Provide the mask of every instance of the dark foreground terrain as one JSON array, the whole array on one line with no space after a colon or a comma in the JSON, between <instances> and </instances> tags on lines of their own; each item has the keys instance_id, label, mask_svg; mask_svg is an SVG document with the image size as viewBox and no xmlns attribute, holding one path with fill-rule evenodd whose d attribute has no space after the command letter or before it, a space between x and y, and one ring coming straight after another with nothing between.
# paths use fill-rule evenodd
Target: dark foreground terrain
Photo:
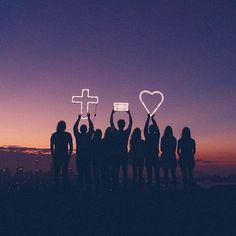
<instances>
[{"instance_id":1,"label":"dark foreground terrain","mask_svg":"<svg viewBox=\"0 0 236 236\"><path fill-rule=\"evenodd\" d=\"M2 191L0 195L0 235L107 235L236 235L236 190L235 186L226 186L222 187L217 187L207 190L196 187L190 191L186 192L181 189L164 191L159 192L157 191L144 189L134 190L131 188L125 191L120 190L115 192L110 192L97 194L93 193L88 194L79 192L74 189L66 192L54 192L51 190L38 191L28 190L13 192L6 192Z\"/></svg>"}]
</instances>

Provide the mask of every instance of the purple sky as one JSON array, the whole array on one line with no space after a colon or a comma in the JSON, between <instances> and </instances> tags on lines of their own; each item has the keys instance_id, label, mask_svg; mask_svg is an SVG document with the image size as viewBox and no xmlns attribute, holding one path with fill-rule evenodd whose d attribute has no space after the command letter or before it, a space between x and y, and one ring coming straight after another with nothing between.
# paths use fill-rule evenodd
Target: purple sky
<instances>
[{"instance_id":1,"label":"purple sky","mask_svg":"<svg viewBox=\"0 0 236 236\"><path fill-rule=\"evenodd\" d=\"M100 101L94 126L104 129L108 124L112 103L118 101L129 102L136 126L143 127L146 117L145 111L138 99L139 92L144 89L159 90L165 94L165 100L158 113L157 117L162 133L166 125L172 125L178 139L184 126L189 126L201 152L205 152L215 155L227 154L231 159L236 153L235 143L236 135L235 117L236 85L236 1L88 1L83 0L63 1L34 1L30 0L12 1L2 0L0 7L0 103L1 110L0 137L0 145L14 145L40 147L47 147L50 135L55 129L56 123L61 119L66 119L69 132L78 114L79 108L71 103L71 95L80 95L82 88L89 88L92 94L99 96Z\"/></svg>"}]
</instances>

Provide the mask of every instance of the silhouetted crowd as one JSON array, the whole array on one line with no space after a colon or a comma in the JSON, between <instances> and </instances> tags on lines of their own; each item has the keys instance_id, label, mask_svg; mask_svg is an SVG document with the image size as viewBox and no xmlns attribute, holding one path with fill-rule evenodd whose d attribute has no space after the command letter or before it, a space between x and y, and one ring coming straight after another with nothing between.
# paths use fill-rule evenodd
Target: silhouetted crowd
<instances>
[{"instance_id":1,"label":"silhouetted crowd","mask_svg":"<svg viewBox=\"0 0 236 236\"><path fill-rule=\"evenodd\" d=\"M80 114L74 125L73 130L76 142L76 162L79 188L84 188L90 191L93 185L96 190L101 190L115 189L119 186L120 169L122 172L122 184L125 189L128 181L128 162L132 162L132 181L134 186L143 184L143 173L145 167L147 174L147 186L152 187L154 183L157 188L161 187L160 178L160 169L163 169L164 181L164 187L168 189L169 183L169 173L171 174L173 186L176 186L176 169L178 165L180 166L183 180L183 187L186 188L193 183L193 171L195 164L194 156L196 151L196 147L195 140L191 138L191 133L188 127L183 127L181 138L178 140L174 137L172 128L167 126L162 137L160 137L160 132L157 124L153 116L148 115L144 128L144 140L142 137L142 132L140 128L135 128L131 134L133 121L130 111L127 111L129 118L129 123L127 128L125 129L126 124L124 119L119 119L116 127L114 123L114 111L113 109L110 118L110 126L106 129L103 138L101 129L94 130L94 126L89 113L87 114L88 122L88 128L84 123L79 127L81 116ZM56 132L52 134L50 142L54 168L54 183L56 188L59 188L60 178L60 173L62 173L62 183L64 187L68 186L68 167L73 149L72 135L66 131L66 125L65 121L59 121Z\"/></svg>"}]
</instances>

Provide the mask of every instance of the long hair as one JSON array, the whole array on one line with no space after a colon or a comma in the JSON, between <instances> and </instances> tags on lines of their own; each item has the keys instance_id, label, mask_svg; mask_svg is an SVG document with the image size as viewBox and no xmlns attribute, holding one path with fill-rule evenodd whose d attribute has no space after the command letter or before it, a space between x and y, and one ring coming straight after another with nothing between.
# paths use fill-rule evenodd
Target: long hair
<instances>
[{"instance_id":1,"label":"long hair","mask_svg":"<svg viewBox=\"0 0 236 236\"><path fill-rule=\"evenodd\" d=\"M182 139L191 139L191 132L189 128L188 127L184 127L182 131Z\"/></svg>"},{"instance_id":2,"label":"long hair","mask_svg":"<svg viewBox=\"0 0 236 236\"><path fill-rule=\"evenodd\" d=\"M140 128L135 128L132 133L130 141L130 147L132 147L136 142L137 144L137 141L141 140L141 132Z\"/></svg>"},{"instance_id":3,"label":"long hair","mask_svg":"<svg viewBox=\"0 0 236 236\"><path fill-rule=\"evenodd\" d=\"M62 120L58 122L57 127L57 132L64 132L66 129L66 122Z\"/></svg>"},{"instance_id":4,"label":"long hair","mask_svg":"<svg viewBox=\"0 0 236 236\"><path fill-rule=\"evenodd\" d=\"M164 131L163 137L168 138L174 137L173 136L173 131L171 126L167 126Z\"/></svg>"}]
</instances>

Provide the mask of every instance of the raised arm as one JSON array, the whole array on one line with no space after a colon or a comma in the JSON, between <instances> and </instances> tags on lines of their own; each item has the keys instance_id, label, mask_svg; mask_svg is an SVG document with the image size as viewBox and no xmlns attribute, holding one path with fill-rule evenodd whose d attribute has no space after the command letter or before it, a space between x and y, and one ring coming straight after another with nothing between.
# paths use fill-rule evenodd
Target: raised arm
<instances>
[{"instance_id":1,"label":"raised arm","mask_svg":"<svg viewBox=\"0 0 236 236\"><path fill-rule=\"evenodd\" d=\"M114 123L114 115L115 111L113 109L110 116L110 125L113 130L115 128Z\"/></svg>"},{"instance_id":2,"label":"raised arm","mask_svg":"<svg viewBox=\"0 0 236 236\"><path fill-rule=\"evenodd\" d=\"M145 123L144 130L144 134L145 140L148 136L148 131L150 116L150 114L148 114L147 119Z\"/></svg>"},{"instance_id":3,"label":"raised arm","mask_svg":"<svg viewBox=\"0 0 236 236\"><path fill-rule=\"evenodd\" d=\"M93 132L94 132L94 128L90 115L90 113L87 114L88 119L89 129L88 133L92 136Z\"/></svg>"},{"instance_id":4,"label":"raised arm","mask_svg":"<svg viewBox=\"0 0 236 236\"><path fill-rule=\"evenodd\" d=\"M154 118L154 115L151 117L154 128L156 132L156 134L160 136L160 133L159 128Z\"/></svg>"},{"instance_id":5,"label":"raised arm","mask_svg":"<svg viewBox=\"0 0 236 236\"><path fill-rule=\"evenodd\" d=\"M129 116L129 124L127 129L130 133L132 128L133 122L132 117L130 111L127 111L127 112Z\"/></svg>"},{"instance_id":6,"label":"raised arm","mask_svg":"<svg viewBox=\"0 0 236 236\"><path fill-rule=\"evenodd\" d=\"M78 128L79 123L81 119L81 114L80 114L77 119L73 127L73 131L75 136L79 133Z\"/></svg>"}]
</instances>

